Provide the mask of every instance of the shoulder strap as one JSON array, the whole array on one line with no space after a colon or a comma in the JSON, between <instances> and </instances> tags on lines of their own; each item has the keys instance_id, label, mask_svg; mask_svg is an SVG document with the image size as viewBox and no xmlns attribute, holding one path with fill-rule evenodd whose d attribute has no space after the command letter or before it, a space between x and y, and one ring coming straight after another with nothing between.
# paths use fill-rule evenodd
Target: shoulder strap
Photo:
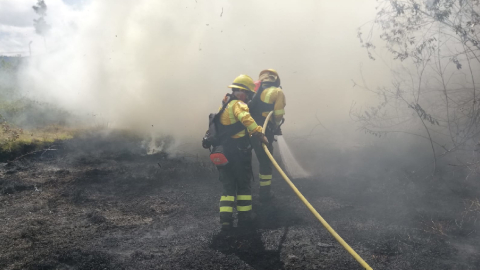
<instances>
[{"instance_id":1,"label":"shoulder strap","mask_svg":"<svg viewBox=\"0 0 480 270\"><path fill-rule=\"evenodd\" d=\"M227 101L223 104L221 109L220 110L215 116L214 120L217 120L225 110L228 105L232 100L236 100L236 99L233 95L229 94L226 95L229 97Z\"/></svg>"}]
</instances>

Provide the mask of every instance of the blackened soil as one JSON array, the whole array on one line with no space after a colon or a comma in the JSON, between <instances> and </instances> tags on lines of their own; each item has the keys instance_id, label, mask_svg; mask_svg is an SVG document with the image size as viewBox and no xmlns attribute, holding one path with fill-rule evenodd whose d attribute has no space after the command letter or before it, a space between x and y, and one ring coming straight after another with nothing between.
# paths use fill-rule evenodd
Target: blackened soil
<instances>
[{"instance_id":1,"label":"blackened soil","mask_svg":"<svg viewBox=\"0 0 480 270\"><path fill-rule=\"evenodd\" d=\"M169 157L165 155L144 155L137 140L125 138L92 137L73 140L58 146L58 150L0 165L0 269L226 269L361 269L357 262L339 245L298 199L280 177L275 177L273 185L276 197L270 204L258 204L258 179L254 184L254 209L257 219L256 229L235 232L227 236L219 233L217 212L220 189L216 169L207 162L193 157ZM355 250L375 269L480 269L479 212L470 204L478 193L457 188L425 188L433 186L438 187L441 183L420 184L398 180L366 177L359 174L295 181L299 188L318 211Z\"/></svg>"}]
</instances>

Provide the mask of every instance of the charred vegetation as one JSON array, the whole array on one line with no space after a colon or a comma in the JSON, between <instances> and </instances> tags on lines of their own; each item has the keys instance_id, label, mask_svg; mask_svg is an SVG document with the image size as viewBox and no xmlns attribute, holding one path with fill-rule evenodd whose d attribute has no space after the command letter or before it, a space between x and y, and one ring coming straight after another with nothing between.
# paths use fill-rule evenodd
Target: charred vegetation
<instances>
[{"instance_id":1,"label":"charred vegetation","mask_svg":"<svg viewBox=\"0 0 480 270\"><path fill-rule=\"evenodd\" d=\"M148 156L141 139L116 133L106 135L92 133L57 144L57 150L40 155L30 155L18 160L0 165L0 198L2 227L0 252L2 269L208 269L222 267L241 269L357 269L358 265L311 215L280 178L275 178L275 204L261 205L254 190L254 209L257 219L256 229L247 233L238 232L226 239L217 234L217 202L220 189L215 169L208 161L194 157L171 157L164 152ZM433 267L437 269L477 269L480 265L478 253L480 206L472 187L453 185L446 179L438 178L435 187L410 175L387 181L381 176L359 175L325 175L316 177L322 184L312 180L304 180L296 183L301 191L341 235L376 269L423 269Z\"/></svg>"}]
</instances>

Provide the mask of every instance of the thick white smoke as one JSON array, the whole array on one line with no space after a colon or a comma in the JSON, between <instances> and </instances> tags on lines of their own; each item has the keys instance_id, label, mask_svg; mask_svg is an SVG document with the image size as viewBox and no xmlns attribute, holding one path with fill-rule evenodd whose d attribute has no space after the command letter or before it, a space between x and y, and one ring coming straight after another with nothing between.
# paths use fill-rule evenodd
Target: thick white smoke
<instances>
[{"instance_id":1,"label":"thick white smoke","mask_svg":"<svg viewBox=\"0 0 480 270\"><path fill-rule=\"evenodd\" d=\"M69 17L63 17L63 23L52 25L52 33L47 38L47 53L36 53L21 78L23 89L30 96L53 103L111 126L168 134L198 142L206 128L208 114L217 108L223 95L230 90L226 86L238 75L244 73L256 78L260 70L273 67L279 71L287 98L285 134L306 135L317 122L315 113L323 124L334 129L348 121L348 109L354 99L362 99L360 91L353 88L351 80L359 77L360 62L369 60L356 39L356 28L371 18L375 11L373 3L366 4L351 0L343 3L310 1L267 1L215 2L198 0L180 1L165 1L129 0L121 1L90 1L77 9L68 11ZM365 69L366 75L372 77L375 82L382 81L378 69ZM60 16L61 9L51 9L46 20Z\"/></svg>"}]
</instances>

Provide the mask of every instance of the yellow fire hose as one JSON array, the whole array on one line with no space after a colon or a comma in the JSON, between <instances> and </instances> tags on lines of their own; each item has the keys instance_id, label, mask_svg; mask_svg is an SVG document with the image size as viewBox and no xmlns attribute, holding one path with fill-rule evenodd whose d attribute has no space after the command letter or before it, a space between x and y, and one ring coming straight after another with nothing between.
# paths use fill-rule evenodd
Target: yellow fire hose
<instances>
[{"instance_id":1,"label":"yellow fire hose","mask_svg":"<svg viewBox=\"0 0 480 270\"><path fill-rule=\"evenodd\" d=\"M306 199L291 181L280 167L271 154L265 144L261 144L264 150L270 159L272 163L285 180L290 186L296 194L313 214L323 225L340 244L361 264L364 268L369 270L373 270L349 245L345 242L321 216ZM266 128L273 111L267 115L263 128L263 132L265 132Z\"/></svg>"}]
</instances>

